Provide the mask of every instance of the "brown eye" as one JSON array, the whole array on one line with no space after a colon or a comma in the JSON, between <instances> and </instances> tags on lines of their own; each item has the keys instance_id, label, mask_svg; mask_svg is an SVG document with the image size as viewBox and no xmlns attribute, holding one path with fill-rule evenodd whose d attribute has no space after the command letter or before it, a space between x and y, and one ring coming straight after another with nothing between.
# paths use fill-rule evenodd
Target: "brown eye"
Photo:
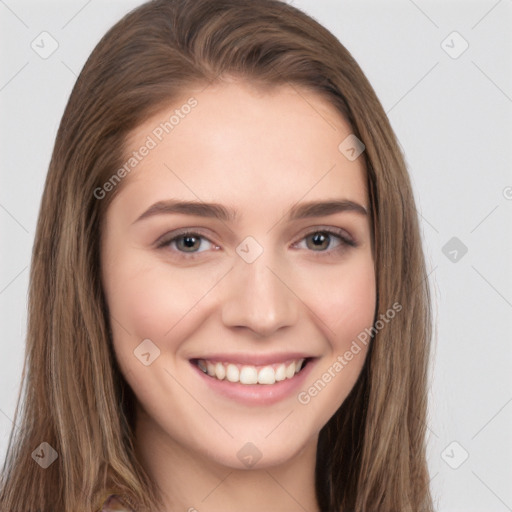
<instances>
[{"instance_id":1,"label":"brown eye","mask_svg":"<svg viewBox=\"0 0 512 512\"><path fill-rule=\"evenodd\" d=\"M171 233L164 237L156 244L157 248L165 248L183 255L192 257L198 254L209 250L208 244L210 244L211 248L216 248L217 246L207 238L199 233L187 231L188 232L175 233Z\"/></svg>"},{"instance_id":2,"label":"brown eye","mask_svg":"<svg viewBox=\"0 0 512 512\"><path fill-rule=\"evenodd\" d=\"M308 248L313 249L318 249L323 250L328 248L331 240L331 235L325 232L315 232L315 233L306 237L306 240L310 240L312 242L309 244L307 244Z\"/></svg>"},{"instance_id":3,"label":"brown eye","mask_svg":"<svg viewBox=\"0 0 512 512\"><path fill-rule=\"evenodd\" d=\"M318 229L307 234L299 243L305 240L306 249L318 253L328 255L342 251L352 247L357 247L356 243L344 230L336 228L330 228L326 229Z\"/></svg>"},{"instance_id":4,"label":"brown eye","mask_svg":"<svg viewBox=\"0 0 512 512\"><path fill-rule=\"evenodd\" d=\"M200 241L202 237L188 234L184 235L181 235L173 239L173 241L176 241L176 245L179 250L183 250L186 252L196 252L195 250L199 248L200 244Z\"/></svg>"}]
</instances>

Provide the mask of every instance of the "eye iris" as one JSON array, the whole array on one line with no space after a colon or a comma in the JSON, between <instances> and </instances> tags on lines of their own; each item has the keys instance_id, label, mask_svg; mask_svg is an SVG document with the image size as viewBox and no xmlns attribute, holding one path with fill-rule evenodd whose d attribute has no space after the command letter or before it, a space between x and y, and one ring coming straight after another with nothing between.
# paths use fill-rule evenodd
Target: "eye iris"
<instances>
[{"instance_id":1,"label":"eye iris","mask_svg":"<svg viewBox=\"0 0 512 512\"><path fill-rule=\"evenodd\" d=\"M187 252L193 252L189 249L194 249L194 245L199 239L200 238L190 235L186 235L181 237L178 239L178 245L180 248L184 248ZM181 242L180 241L184 241L184 245L179 243Z\"/></svg>"},{"instance_id":2,"label":"eye iris","mask_svg":"<svg viewBox=\"0 0 512 512\"><path fill-rule=\"evenodd\" d=\"M324 249L328 247L329 243L329 235L321 232L317 232L319 233L316 233L307 239L311 239L314 243L313 248L320 248ZM324 244L323 248L322 244ZM324 243L327 242L326 244Z\"/></svg>"}]
</instances>

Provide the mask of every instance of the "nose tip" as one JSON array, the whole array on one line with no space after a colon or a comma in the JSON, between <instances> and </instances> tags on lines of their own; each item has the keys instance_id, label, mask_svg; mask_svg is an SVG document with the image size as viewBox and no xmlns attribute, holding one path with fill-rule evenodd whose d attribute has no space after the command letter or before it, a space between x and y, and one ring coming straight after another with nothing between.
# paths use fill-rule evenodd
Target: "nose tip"
<instances>
[{"instance_id":1,"label":"nose tip","mask_svg":"<svg viewBox=\"0 0 512 512\"><path fill-rule=\"evenodd\" d=\"M271 268L263 258L259 258L255 262L248 264L242 261L232 271L225 289L225 298L222 304L222 322L228 327L247 328L262 337L268 337L281 328L292 325L297 321L298 315L297 299L286 284L285 276L279 276L280 272Z\"/></svg>"}]
</instances>

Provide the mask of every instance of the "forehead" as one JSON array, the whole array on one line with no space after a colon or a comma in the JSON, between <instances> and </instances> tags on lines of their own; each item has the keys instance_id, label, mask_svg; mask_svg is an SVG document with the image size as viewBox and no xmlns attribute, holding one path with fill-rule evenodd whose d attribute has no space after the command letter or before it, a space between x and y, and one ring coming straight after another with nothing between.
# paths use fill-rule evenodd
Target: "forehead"
<instances>
[{"instance_id":1,"label":"forehead","mask_svg":"<svg viewBox=\"0 0 512 512\"><path fill-rule=\"evenodd\" d=\"M206 201L211 200L234 205L243 210L251 206L268 207L285 202L292 204L302 198L309 200L345 197L367 205L365 170L363 156L351 162L338 147L351 133L351 128L334 106L320 95L293 85L285 85L262 89L246 83L222 83L185 91L182 97L160 111L134 130L127 141L127 158L145 146L150 148L125 179L123 195L131 195L132 201L143 203L174 197Z\"/></svg>"}]
</instances>

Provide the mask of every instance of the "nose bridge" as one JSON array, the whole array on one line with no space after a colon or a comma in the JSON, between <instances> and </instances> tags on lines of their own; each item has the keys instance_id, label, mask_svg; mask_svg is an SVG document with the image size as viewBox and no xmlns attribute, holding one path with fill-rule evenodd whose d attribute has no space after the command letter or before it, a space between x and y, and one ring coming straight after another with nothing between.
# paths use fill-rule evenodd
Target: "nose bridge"
<instances>
[{"instance_id":1,"label":"nose bridge","mask_svg":"<svg viewBox=\"0 0 512 512\"><path fill-rule=\"evenodd\" d=\"M292 325L296 322L298 311L297 299L287 286L285 273L280 271L280 266L270 250L258 249L252 240L248 240L247 244L241 243L237 250L238 255L234 263L234 267L228 278L225 298L222 303L222 320L227 327L246 327L263 335L268 335L282 327Z\"/></svg>"}]
</instances>

